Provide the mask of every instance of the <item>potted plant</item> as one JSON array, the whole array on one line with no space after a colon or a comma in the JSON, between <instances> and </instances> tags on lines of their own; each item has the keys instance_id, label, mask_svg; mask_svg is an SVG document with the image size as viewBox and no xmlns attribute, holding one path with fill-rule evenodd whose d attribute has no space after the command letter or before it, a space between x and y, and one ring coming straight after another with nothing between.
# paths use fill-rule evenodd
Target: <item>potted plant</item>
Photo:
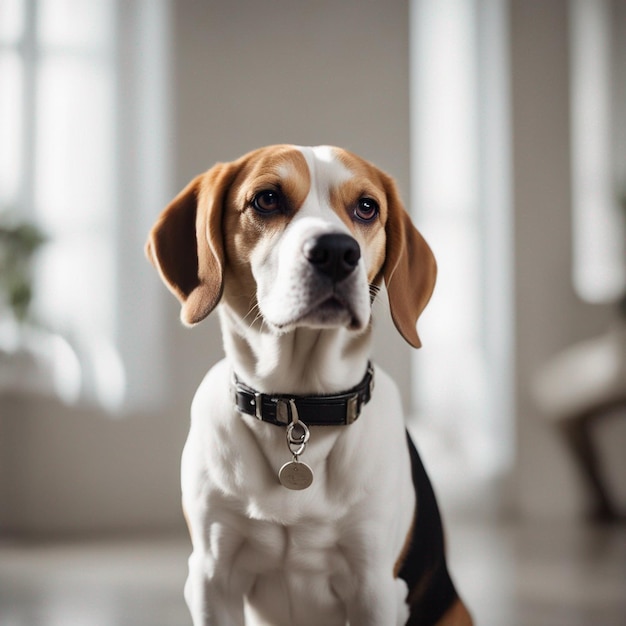
<instances>
[{"instance_id":1,"label":"potted plant","mask_svg":"<svg viewBox=\"0 0 626 626\"><path fill-rule=\"evenodd\" d=\"M25 322L28 318L33 294L32 277L32 262L35 253L46 240L42 232L34 225L26 222L12 225L7 218L0 220L0 312L6 311L19 323Z\"/></svg>"}]
</instances>

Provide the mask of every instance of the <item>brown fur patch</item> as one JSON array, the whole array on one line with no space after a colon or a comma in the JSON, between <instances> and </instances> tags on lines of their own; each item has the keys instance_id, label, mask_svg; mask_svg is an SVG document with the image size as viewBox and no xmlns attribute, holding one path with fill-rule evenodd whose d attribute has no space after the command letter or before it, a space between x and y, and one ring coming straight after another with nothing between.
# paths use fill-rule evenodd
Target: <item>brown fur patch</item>
<instances>
[{"instance_id":1,"label":"brown fur patch","mask_svg":"<svg viewBox=\"0 0 626 626\"><path fill-rule=\"evenodd\" d=\"M388 213L388 205L386 192L379 170L365 160L345 150L335 149L335 154L341 164L355 175L337 187L330 190L330 203L334 210L349 228L359 243L364 254L369 283L375 283L384 263L386 242L385 229ZM380 212L378 219L366 224L353 219L355 209L359 200L365 197L372 198L379 204Z\"/></svg>"},{"instance_id":2,"label":"brown fur patch","mask_svg":"<svg viewBox=\"0 0 626 626\"><path fill-rule=\"evenodd\" d=\"M248 207L255 195L261 191L269 189L281 191L287 201L291 212L295 212L304 201L310 189L311 181L308 166L302 153L297 149L290 146L274 146L255 151L243 157L243 162L238 175L234 181L228 196L228 206L236 211L244 212Z\"/></svg>"},{"instance_id":3,"label":"brown fur patch","mask_svg":"<svg viewBox=\"0 0 626 626\"><path fill-rule=\"evenodd\" d=\"M250 300L256 290L249 259L259 246L271 246L286 227L290 218L302 204L307 196L311 185L310 173L305 158L299 150L289 146L273 146L255 151L242 157L239 171L230 188L226 198L222 227L223 231L227 278L225 285L229 295L229 302L244 316L257 304ZM287 210L283 213L265 216L258 215L251 205L255 195L264 190L280 191L285 201Z\"/></svg>"},{"instance_id":4,"label":"brown fur patch","mask_svg":"<svg viewBox=\"0 0 626 626\"><path fill-rule=\"evenodd\" d=\"M473 626L473 621L467 609L461 600L459 598L442 617L436 624L435 626Z\"/></svg>"}]
</instances>

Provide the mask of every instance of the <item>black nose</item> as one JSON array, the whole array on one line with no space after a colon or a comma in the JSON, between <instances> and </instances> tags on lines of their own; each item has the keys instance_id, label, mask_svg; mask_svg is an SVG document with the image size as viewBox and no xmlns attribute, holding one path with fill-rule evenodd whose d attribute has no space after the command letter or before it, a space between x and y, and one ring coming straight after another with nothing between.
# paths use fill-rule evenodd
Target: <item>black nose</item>
<instances>
[{"instance_id":1,"label":"black nose","mask_svg":"<svg viewBox=\"0 0 626 626\"><path fill-rule=\"evenodd\" d=\"M354 238L346 234L325 234L306 241L303 248L305 255L309 262L315 266L319 272L329 277L335 282L339 282L350 274L357 265L361 255L359 245Z\"/></svg>"}]
</instances>

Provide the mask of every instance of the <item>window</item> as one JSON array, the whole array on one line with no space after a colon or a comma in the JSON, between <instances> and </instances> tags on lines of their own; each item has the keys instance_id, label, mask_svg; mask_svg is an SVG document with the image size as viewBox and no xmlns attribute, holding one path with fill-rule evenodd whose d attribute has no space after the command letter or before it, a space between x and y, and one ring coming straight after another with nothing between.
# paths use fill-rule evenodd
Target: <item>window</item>
<instances>
[{"instance_id":1,"label":"window","mask_svg":"<svg viewBox=\"0 0 626 626\"><path fill-rule=\"evenodd\" d=\"M513 438L511 342L510 217L507 100L506 5L496 0L413 0L411 4L412 148L412 204L416 220L434 250L439 266L438 281L432 301L424 313L421 331L425 346L416 353L414 364L414 405L418 416L417 427L436 432L442 454L433 460L454 484L454 474L470 471L477 478L494 478L512 463Z\"/></svg>"},{"instance_id":2,"label":"window","mask_svg":"<svg viewBox=\"0 0 626 626\"><path fill-rule=\"evenodd\" d=\"M150 299L158 297L141 271L143 243L151 218L169 195L165 181L166 102L165 94L167 5L164 0L125 3L108 0L4 0L0 5L0 166L0 209L11 209L20 219L35 220L50 240L38 256L33 307L40 323L68 340L81 363L81 398L115 410L123 403L154 397L154 387L159 388L158 355L149 334L158 332L159 319L156 306L150 306ZM126 305L125 296L131 289L142 294L131 311ZM137 303L141 302L151 314L138 323Z\"/></svg>"},{"instance_id":3,"label":"window","mask_svg":"<svg viewBox=\"0 0 626 626\"><path fill-rule=\"evenodd\" d=\"M626 13L623 4L609 0L570 0L571 77L572 189L574 228L574 284L581 297L590 302L611 302L626 294L626 136L624 120L626 116L626 77L624 73L626 49Z\"/></svg>"}]
</instances>

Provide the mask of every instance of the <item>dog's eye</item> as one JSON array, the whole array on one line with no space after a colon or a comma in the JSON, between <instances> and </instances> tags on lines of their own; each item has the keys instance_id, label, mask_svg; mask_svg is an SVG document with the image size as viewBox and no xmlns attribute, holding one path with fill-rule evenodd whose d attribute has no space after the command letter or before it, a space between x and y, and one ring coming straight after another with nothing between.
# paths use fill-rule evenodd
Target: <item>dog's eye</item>
<instances>
[{"instance_id":1,"label":"dog's eye","mask_svg":"<svg viewBox=\"0 0 626 626\"><path fill-rule=\"evenodd\" d=\"M355 209L354 214L357 219L363 222L369 222L375 219L379 213L379 206L377 202L371 198L365 197L359 200Z\"/></svg>"},{"instance_id":2,"label":"dog's eye","mask_svg":"<svg viewBox=\"0 0 626 626\"><path fill-rule=\"evenodd\" d=\"M265 214L277 212L282 209L282 197L279 192L272 190L264 190L255 195L252 202L252 206L260 213L265 213Z\"/></svg>"}]
</instances>

